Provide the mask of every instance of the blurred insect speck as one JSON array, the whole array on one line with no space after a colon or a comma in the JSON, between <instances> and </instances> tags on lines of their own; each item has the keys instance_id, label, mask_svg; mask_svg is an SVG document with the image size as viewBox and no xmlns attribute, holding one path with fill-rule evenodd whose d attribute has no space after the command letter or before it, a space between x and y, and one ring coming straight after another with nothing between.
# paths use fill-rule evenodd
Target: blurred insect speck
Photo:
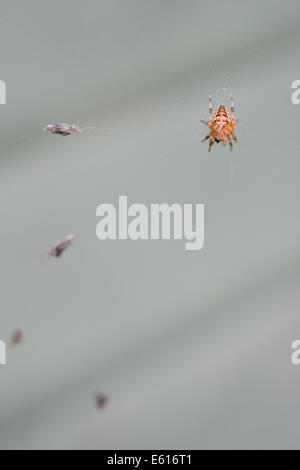
<instances>
[{"instance_id":1,"label":"blurred insect speck","mask_svg":"<svg viewBox=\"0 0 300 470\"><path fill-rule=\"evenodd\" d=\"M73 133L81 133L82 129L75 125L71 125L66 123L55 123L51 124L47 124L43 130L45 130L54 134L65 136L69 135Z\"/></svg>"},{"instance_id":2,"label":"blurred insect speck","mask_svg":"<svg viewBox=\"0 0 300 470\"><path fill-rule=\"evenodd\" d=\"M24 339L22 330L18 329L13 333L11 340L11 344L14 346L15 346L23 342L23 338Z\"/></svg>"},{"instance_id":3,"label":"blurred insect speck","mask_svg":"<svg viewBox=\"0 0 300 470\"><path fill-rule=\"evenodd\" d=\"M52 246L48 253L48 256L51 257L60 257L62 254L66 249L66 248L70 246L72 242L75 238L75 234L71 234L71 235L66 236L62 241L58 242Z\"/></svg>"},{"instance_id":4,"label":"blurred insect speck","mask_svg":"<svg viewBox=\"0 0 300 470\"><path fill-rule=\"evenodd\" d=\"M96 404L98 408L103 408L105 405L108 399L107 395L106 395L102 393L97 393L95 397L96 401Z\"/></svg>"}]
</instances>

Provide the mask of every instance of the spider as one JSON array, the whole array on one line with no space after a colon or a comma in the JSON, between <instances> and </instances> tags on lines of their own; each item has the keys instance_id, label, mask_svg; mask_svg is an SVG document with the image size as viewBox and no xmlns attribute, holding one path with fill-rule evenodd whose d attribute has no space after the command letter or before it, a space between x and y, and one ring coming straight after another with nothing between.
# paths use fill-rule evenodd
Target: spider
<instances>
[{"instance_id":1,"label":"spider","mask_svg":"<svg viewBox=\"0 0 300 470\"><path fill-rule=\"evenodd\" d=\"M210 138L208 150L210 153L212 145L216 142L219 143L221 140L224 147L227 143L228 140L230 148L232 152L233 144L231 139L231 135L235 142L237 142L237 139L233 131L235 128L237 121L235 118L235 112L233 98L231 93L230 97L231 103L231 122L230 119L229 114L225 106L219 106L213 117L212 99L212 95L209 95L209 118L208 122L204 121L201 121L209 127L210 131L209 134L201 141L203 142Z\"/></svg>"}]
</instances>

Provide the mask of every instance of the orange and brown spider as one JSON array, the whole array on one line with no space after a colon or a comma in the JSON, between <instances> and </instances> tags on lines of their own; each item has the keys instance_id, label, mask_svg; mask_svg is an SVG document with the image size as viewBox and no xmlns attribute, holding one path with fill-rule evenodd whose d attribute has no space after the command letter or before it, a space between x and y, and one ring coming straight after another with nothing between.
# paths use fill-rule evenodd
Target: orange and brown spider
<instances>
[{"instance_id":1,"label":"orange and brown spider","mask_svg":"<svg viewBox=\"0 0 300 470\"><path fill-rule=\"evenodd\" d=\"M232 150L233 146L231 138L231 135L235 142L237 142L237 139L233 132L235 128L237 122L235 118L235 112L233 98L231 93L230 97L231 101L231 121L229 115L229 114L225 106L219 106L213 117L212 99L212 95L209 96L209 122L201 121L209 127L210 131L209 134L201 141L203 142L210 138L208 151L210 152L212 146L215 142L219 143L221 140L223 146L226 146L228 140L230 146L230 150Z\"/></svg>"}]
</instances>

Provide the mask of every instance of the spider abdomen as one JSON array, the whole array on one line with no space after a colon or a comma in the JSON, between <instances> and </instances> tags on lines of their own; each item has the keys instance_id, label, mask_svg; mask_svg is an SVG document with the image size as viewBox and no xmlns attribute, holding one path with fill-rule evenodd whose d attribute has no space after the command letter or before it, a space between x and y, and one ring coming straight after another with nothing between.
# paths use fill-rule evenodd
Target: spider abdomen
<instances>
[{"instance_id":1,"label":"spider abdomen","mask_svg":"<svg viewBox=\"0 0 300 470\"><path fill-rule=\"evenodd\" d=\"M230 118L227 110L225 106L219 106L214 115L214 117L211 124L211 129L215 135L216 139L216 141L220 141L227 137L231 132L229 128L230 122Z\"/></svg>"}]
</instances>

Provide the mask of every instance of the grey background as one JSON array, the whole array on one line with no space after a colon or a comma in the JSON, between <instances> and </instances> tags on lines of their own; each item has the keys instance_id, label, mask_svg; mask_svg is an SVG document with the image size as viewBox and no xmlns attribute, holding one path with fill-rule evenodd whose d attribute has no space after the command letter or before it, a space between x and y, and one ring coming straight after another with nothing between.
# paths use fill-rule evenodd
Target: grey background
<instances>
[{"instance_id":1,"label":"grey background","mask_svg":"<svg viewBox=\"0 0 300 470\"><path fill-rule=\"evenodd\" d=\"M300 106L291 104L291 82L299 78L299 1L181 1L177 0L37 1L0 1L0 78L7 84L7 104L0 106L1 287L0 338L8 342L15 328L23 328L25 344L7 351L7 366L0 368L0 448L129 448L298 448L300 368L291 365L291 342L299 337L300 226L299 209L299 136ZM205 203L205 248L200 252L186 252L182 241L99 241L95 234L97 205L103 202L117 203L118 195L127 195L130 203ZM208 118L208 93L213 92L214 106L229 105L229 92L234 93L238 122L234 151L215 145L209 155L206 144L200 144L206 130L199 120ZM117 127L106 131L92 130L65 138L43 133L41 127L57 120L84 126ZM78 236L72 247L61 259L41 262L40 256L56 240L74 231ZM97 389L110 395L106 409L95 409L94 394Z\"/></svg>"}]
</instances>

